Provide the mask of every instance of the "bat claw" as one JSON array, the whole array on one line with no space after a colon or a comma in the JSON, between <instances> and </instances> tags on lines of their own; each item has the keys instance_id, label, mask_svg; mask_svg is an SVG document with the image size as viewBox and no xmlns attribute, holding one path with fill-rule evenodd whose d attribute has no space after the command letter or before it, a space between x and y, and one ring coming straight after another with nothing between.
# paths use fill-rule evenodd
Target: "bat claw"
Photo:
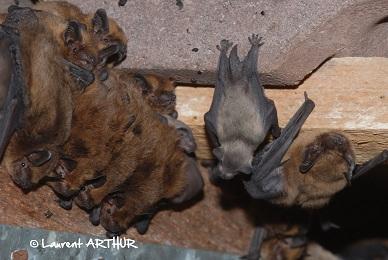
<instances>
[{"instance_id":1,"label":"bat claw","mask_svg":"<svg viewBox=\"0 0 388 260\"><path fill-rule=\"evenodd\" d=\"M81 190L75 199L76 204L81 208L85 209L86 210L91 210L95 205L94 201L91 196L90 193L90 188L86 186Z\"/></svg>"},{"instance_id":2,"label":"bat claw","mask_svg":"<svg viewBox=\"0 0 388 260\"><path fill-rule=\"evenodd\" d=\"M261 46L265 43L263 42L262 41L262 37L259 37L258 34L252 34L252 36L250 37L248 37L248 39L252 46L260 47Z\"/></svg>"},{"instance_id":3,"label":"bat claw","mask_svg":"<svg viewBox=\"0 0 388 260\"><path fill-rule=\"evenodd\" d=\"M227 52L229 49L230 48L233 46L233 42L229 41L230 40L223 39L222 41L221 39L220 45L217 45L217 49L222 52L222 51Z\"/></svg>"}]
</instances>

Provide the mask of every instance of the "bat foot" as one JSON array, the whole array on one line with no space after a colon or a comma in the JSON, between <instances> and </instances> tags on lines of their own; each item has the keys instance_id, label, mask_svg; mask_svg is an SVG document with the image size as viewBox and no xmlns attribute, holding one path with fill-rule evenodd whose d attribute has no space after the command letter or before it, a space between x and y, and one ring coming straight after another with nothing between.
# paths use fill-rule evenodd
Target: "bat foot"
<instances>
[{"instance_id":1,"label":"bat foot","mask_svg":"<svg viewBox=\"0 0 388 260\"><path fill-rule=\"evenodd\" d=\"M220 45L217 45L217 49L222 52L226 52L232 47L233 43L225 39L223 39L222 41L221 39Z\"/></svg>"},{"instance_id":2,"label":"bat foot","mask_svg":"<svg viewBox=\"0 0 388 260\"><path fill-rule=\"evenodd\" d=\"M55 181L57 182L52 182L50 186L51 186L54 191L60 195L65 198L71 198L75 196L78 192L78 190L72 189L66 181Z\"/></svg>"},{"instance_id":3,"label":"bat foot","mask_svg":"<svg viewBox=\"0 0 388 260\"><path fill-rule=\"evenodd\" d=\"M90 210L96 206L96 205L90 193L91 188L90 185L87 186L83 187L79 193L75 198L75 202L79 207L84 209L86 210Z\"/></svg>"},{"instance_id":4,"label":"bat foot","mask_svg":"<svg viewBox=\"0 0 388 260\"><path fill-rule=\"evenodd\" d=\"M59 206L64 209L66 210L70 210L72 209L73 201L71 199L69 200L62 199L58 198L57 201Z\"/></svg>"},{"instance_id":5,"label":"bat foot","mask_svg":"<svg viewBox=\"0 0 388 260\"><path fill-rule=\"evenodd\" d=\"M253 34L251 35L253 36L249 37L248 38L249 41L252 46L259 47L263 45L264 43L262 41L262 37L259 37L258 34Z\"/></svg>"},{"instance_id":6,"label":"bat foot","mask_svg":"<svg viewBox=\"0 0 388 260\"><path fill-rule=\"evenodd\" d=\"M134 224L134 226L139 234L144 235L147 231L151 222L152 216L148 216L144 217L140 220Z\"/></svg>"},{"instance_id":7,"label":"bat foot","mask_svg":"<svg viewBox=\"0 0 388 260\"><path fill-rule=\"evenodd\" d=\"M89 214L89 219L91 223L95 226L98 226L100 223L100 215L101 207L96 207L92 209Z\"/></svg>"}]
</instances>

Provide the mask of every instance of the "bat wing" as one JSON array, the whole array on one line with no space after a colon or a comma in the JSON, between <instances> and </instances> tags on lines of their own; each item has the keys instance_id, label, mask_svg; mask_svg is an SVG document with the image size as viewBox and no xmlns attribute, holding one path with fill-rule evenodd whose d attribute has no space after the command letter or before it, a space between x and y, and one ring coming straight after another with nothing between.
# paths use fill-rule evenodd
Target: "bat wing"
<instances>
[{"instance_id":1,"label":"bat wing","mask_svg":"<svg viewBox=\"0 0 388 260\"><path fill-rule=\"evenodd\" d=\"M353 175L352 180L353 180L359 177L367 172L376 166L383 163L388 160L388 150L384 150L376 156L370 160L361 165L357 166Z\"/></svg>"},{"instance_id":2,"label":"bat wing","mask_svg":"<svg viewBox=\"0 0 388 260\"><path fill-rule=\"evenodd\" d=\"M23 77L23 70L21 60L20 44L18 35L9 27L1 25L0 28L0 108L1 106L0 115L0 157L2 157L9 141L12 135L21 125L25 105L24 104L24 97L25 83Z\"/></svg>"},{"instance_id":3,"label":"bat wing","mask_svg":"<svg viewBox=\"0 0 388 260\"><path fill-rule=\"evenodd\" d=\"M274 181L275 179L281 180L281 176L279 174L282 160L285 154L288 150L299 131L315 106L314 102L308 98L305 92L305 101L291 119L283 130L279 138L276 139L266 147L264 152L259 154L260 158L259 160L255 160L256 164L255 163L252 176L249 181L243 182L248 192L255 198L267 198L272 193L277 195L279 193L278 188L279 188ZM275 175L279 177L274 179ZM266 196L265 192L269 192Z\"/></svg>"},{"instance_id":4,"label":"bat wing","mask_svg":"<svg viewBox=\"0 0 388 260\"><path fill-rule=\"evenodd\" d=\"M267 236L267 232L265 228L259 226L255 228L254 233L251 240L249 249L248 254L242 257L241 258L241 259L246 260L258 260L261 258L260 253L262 245L264 241Z\"/></svg>"}]
</instances>

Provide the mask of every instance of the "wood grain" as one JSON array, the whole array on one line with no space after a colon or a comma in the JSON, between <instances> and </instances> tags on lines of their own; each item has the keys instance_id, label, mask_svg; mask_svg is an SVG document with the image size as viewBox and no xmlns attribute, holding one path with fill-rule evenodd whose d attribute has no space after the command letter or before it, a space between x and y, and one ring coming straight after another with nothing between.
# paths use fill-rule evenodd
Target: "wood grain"
<instances>
[{"instance_id":1,"label":"wood grain","mask_svg":"<svg viewBox=\"0 0 388 260\"><path fill-rule=\"evenodd\" d=\"M376 58L336 58L329 61L307 79L296 89L267 89L266 93L269 98L273 99L276 105L281 126L285 125L287 121L304 101L304 91L316 103L316 107L306 122L302 131L314 131L314 129L340 130L345 132L353 143L355 148L358 162L363 162L383 149L388 148L388 58ZM203 115L208 111L212 100L213 88L177 87L177 95L179 118L192 127L199 146L197 154L200 159L211 159L212 157L204 129Z\"/></svg>"}]
</instances>

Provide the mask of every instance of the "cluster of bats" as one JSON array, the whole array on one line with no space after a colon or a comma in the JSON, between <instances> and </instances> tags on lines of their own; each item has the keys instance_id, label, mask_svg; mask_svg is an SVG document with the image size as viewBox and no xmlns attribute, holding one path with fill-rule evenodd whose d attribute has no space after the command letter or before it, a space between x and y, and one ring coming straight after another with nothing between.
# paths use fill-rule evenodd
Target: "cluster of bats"
<instances>
[{"instance_id":1,"label":"cluster of bats","mask_svg":"<svg viewBox=\"0 0 388 260\"><path fill-rule=\"evenodd\" d=\"M241 61L237 52L237 44L233 47L228 55L229 50L233 44L226 40L222 40L218 48L220 52L215 90L210 110L204 115L206 130L213 147L212 153L217 160L210 171L212 180L217 182L221 180L229 180L238 175L242 177L244 188L252 198L264 200L285 207L297 206L306 209L318 209L326 205L335 194L350 185L352 181L379 164L388 160L388 150L385 150L372 159L361 165L356 164L354 151L351 143L344 133L335 131L307 133L303 132L298 135L299 131L315 106L314 102L305 94L305 101L295 113L284 128L280 129L278 123L277 111L273 101L266 97L257 72L258 51L262 44L261 39L256 35L252 35L249 39L251 47L245 58ZM247 259L258 259L260 255L260 248L267 237L267 246L271 244L272 252L276 252L274 244L284 244L284 240L278 237L296 238L302 234L298 232L290 236L289 232L281 231L276 235L268 235L267 228L277 229L270 225L265 227L261 226L257 228L253 237ZM294 254L292 243L287 243L291 246L279 251L279 255L264 259L299 259ZM267 138L272 135L272 142Z\"/></svg>"},{"instance_id":2,"label":"cluster of bats","mask_svg":"<svg viewBox=\"0 0 388 260\"><path fill-rule=\"evenodd\" d=\"M30 190L42 185L49 185L58 196L60 205L69 210L73 202L90 213L90 221L96 225L101 224L107 231L108 237L122 234L131 225L135 226L139 233L144 233L159 205L167 203L178 204L189 200L202 191L203 181L194 156L196 145L190 129L183 123L177 120L175 88L173 79L150 74L137 74L125 69L114 69L126 56L127 38L120 27L101 9L92 15L85 14L77 7L65 2L39 2L32 8L10 7L7 14L3 15L0 29L1 105L1 151L3 164L14 182L24 190Z\"/></svg>"},{"instance_id":3,"label":"cluster of bats","mask_svg":"<svg viewBox=\"0 0 388 260\"><path fill-rule=\"evenodd\" d=\"M31 8L11 6L6 14L1 15L0 38L0 152L2 162L15 184L24 190L30 190L46 184L58 195L59 205L69 210L74 203L87 211L91 222L96 225L101 224L107 231L108 237L124 233L129 226L134 226L141 233L145 233L153 216L162 203L179 204L192 199L203 190L203 182L195 157L196 145L191 129L177 118L175 88L174 79L156 75L135 73L128 69L115 68L126 58L127 37L115 21L109 18L102 8L91 14L85 14L77 7L66 2L37 2ZM286 207L297 206L307 209L321 208L338 192L369 170L388 159L387 149L362 165L356 164L352 144L343 132L298 133L316 105L305 93L304 102L282 130L279 126L276 107L273 101L266 97L257 72L258 51L263 42L256 34L249 38L251 49L242 61L238 56L236 46L228 53L233 44L223 39L218 47L220 53L215 90L210 110L204 116L206 129L217 164L209 170L212 181L229 180L239 175L247 192L251 197ZM268 227L257 227L247 259L259 259L261 246L273 248L280 245L278 241L293 238L291 245L300 244L301 227L283 229L281 239ZM294 255L294 247L287 248L288 255Z\"/></svg>"}]
</instances>

